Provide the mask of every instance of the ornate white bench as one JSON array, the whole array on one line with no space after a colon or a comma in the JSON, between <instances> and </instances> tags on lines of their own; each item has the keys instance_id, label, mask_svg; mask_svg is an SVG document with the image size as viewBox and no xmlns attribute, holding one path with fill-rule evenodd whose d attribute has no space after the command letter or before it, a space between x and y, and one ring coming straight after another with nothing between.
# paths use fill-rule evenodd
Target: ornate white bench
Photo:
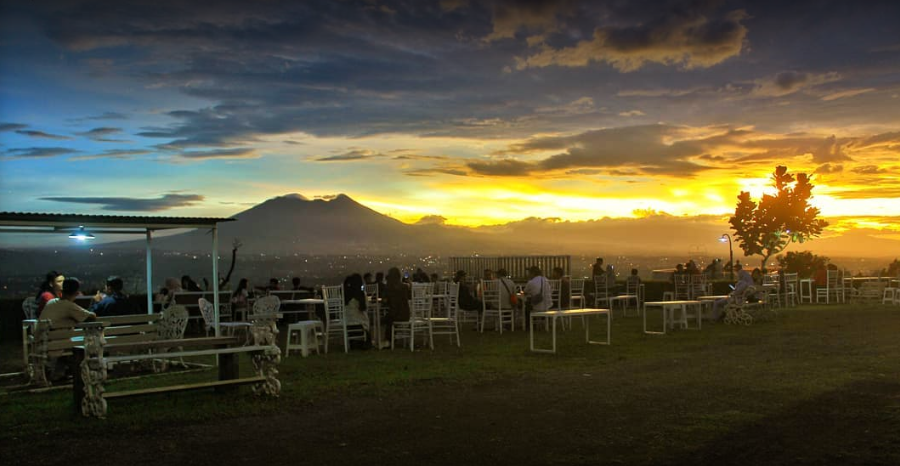
<instances>
[{"instance_id":1,"label":"ornate white bench","mask_svg":"<svg viewBox=\"0 0 900 466\"><path fill-rule=\"evenodd\" d=\"M84 344L73 348L72 368L74 373L73 394L75 412L86 416L105 417L107 410L107 399L204 388L214 388L221 390L243 384L253 384L253 393L274 396L279 395L281 387L276 366L280 361L281 352L276 343L277 329L272 318L254 322L251 328L251 344L245 345L245 340L233 337L214 337L149 341L133 343L108 343L104 334L105 324L101 322L82 325L84 332ZM215 354L218 358L218 381L111 392L106 392L104 385L109 365L120 362L150 360L164 356L168 358L180 358ZM236 354L250 353L256 374L251 377L240 378Z\"/></svg>"}]
</instances>

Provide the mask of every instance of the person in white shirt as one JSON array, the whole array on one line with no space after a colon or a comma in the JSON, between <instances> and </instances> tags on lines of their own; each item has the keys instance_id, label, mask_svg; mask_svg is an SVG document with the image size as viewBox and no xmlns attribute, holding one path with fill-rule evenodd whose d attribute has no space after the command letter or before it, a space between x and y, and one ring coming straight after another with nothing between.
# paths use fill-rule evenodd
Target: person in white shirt
<instances>
[{"instance_id":1,"label":"person in white shirt","mask_svg":"<svg viewBox=\"0 0 900 466\"><path fill-rule=\"evenodd\" d=\"M528 320L532 311L545 311L549 309L552 304L552 296L550 286L547 279L543 275L541 269L537 266L532 266L529 270L529 280L526 285L524 291L526 298L526 321Z\"/></svg>"}]
</instances>

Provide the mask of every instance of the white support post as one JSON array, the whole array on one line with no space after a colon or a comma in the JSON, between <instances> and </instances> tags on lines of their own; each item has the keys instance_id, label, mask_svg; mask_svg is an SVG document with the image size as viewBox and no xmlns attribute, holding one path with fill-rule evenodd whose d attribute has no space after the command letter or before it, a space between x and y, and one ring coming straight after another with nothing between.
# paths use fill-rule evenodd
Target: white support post
<instances>
[{"instance_id":1,"label":"white support post","mask_svg":"<svg viewBox=\"0 0 900 466\"><path fill-rule=\"evenodd\" d=\"M220 305L219 300L218 271L218 243L217 228L215 225L212 229L212 267L213 293L213 298L215 322L215 336L220 337L219 314Z\"/></svg>"},{"instance_id":2,"label":"white support post","mask_svg":"<svg viewBox=\"0 0 900 466\"><path fill-rule=\"evenodd\" d=\"M153 296L152 273L152 257L151 250L152 234L150 229L147 229L146 234L146 272L147 296L148 314L153 314Z\"/></svg>"}]
</instances>

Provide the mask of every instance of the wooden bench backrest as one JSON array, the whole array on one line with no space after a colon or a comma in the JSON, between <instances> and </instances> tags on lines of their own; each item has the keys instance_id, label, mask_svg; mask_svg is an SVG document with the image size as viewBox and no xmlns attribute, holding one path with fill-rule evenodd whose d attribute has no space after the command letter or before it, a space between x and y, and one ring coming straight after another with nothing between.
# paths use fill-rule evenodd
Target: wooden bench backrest
<instances>
[{"instance_id":1,"label":"wooden bench backrest","mask_svg":"<svg viewBox=\"0 0 900 466\"><path fill-rule=\"evenodd\" d=\"M161 318L161 314L135 314L133 315L102 317L96 321L108 324L104 332L107 338L118 343L140 342L155 340L158 332L157 321ZM82 344L80 340L83 335L83 330L77 327L49 328L48 333L48 352L54 355L64 354L74 346Z\"/></svg>"}]
</instances>

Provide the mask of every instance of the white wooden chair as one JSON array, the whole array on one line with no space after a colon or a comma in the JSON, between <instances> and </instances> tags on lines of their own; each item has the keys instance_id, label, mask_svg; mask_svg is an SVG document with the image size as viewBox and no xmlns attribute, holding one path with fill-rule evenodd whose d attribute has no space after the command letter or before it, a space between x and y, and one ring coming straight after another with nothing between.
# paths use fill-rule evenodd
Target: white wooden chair
<instances>
[{"instance_id":1,"label":"white wooden chair","mask_svg":"<svg viewBox=\"0 0 900 466\"><path fill-rule=\"evenodd\" d=\"M485 323L488 319L492 320L496 319L496 329L500 330L501 335L507 323L510 327L510 331L514 330L514 312L509 302L502 302L500 288L500 280L481 280L482 298L483 311L481 317L480 331L483 333L485 327Z\"/></svg>"},{"instance_id":2,"label":"white wooden chair","mask_svg":"<svg viewBox=\"0 0 900 466\"><path fill-rule=\"evenodd\" d=\"M569 302L568 309L581 309L585 307L585 296L584 292L585 288L585 279L581 278L571 278L569 281Z\"/></svg>"},{"instance_id":3,"label":"white wooden chair","mask_svg":"<svg viewBox=\"0 0 900 466\"><path fill-rule=\"evenodd\" d=\"M783 279L784 283L782 285L785 306L795 307L798 303L799 299L798 295L799 291L799 278L798 273L785 273Z\"/></svg>"},{"instance_id":4,"label":"white wooden chair","mask_svg":"<svg viewBox=\"0 0 900 466\"><path fill-rule=\"evenodd\" d=\"M595 276L594 279L595 292L594 297L594 308L605 308L609 307L609 299L610 297L606 279L602 276Z\"/></svg>"},{"instance_id":5,"label":"white wooden chair","mask_svg":"<svg viewBox=\"0 0 900 466\"><path fill-rule=\"evenodd\" d=\"M450 335L451 344L455 335L457 347L461 346L457 319L459 307L458 306L458 297L459 285L451 282L441 294L447 296L444 300L446 307L445 313L439 316L432 315L429 319L432 329L432 335Z\"/></svg>"},{"instance_id":6,"label":"white wooden chair","mask_svg":"<svg viewBox=\"0 0 900 466\"><path fill-rule=\"evenodd\" d=\"M674 296L674 300L689 300L691 291L690 279L690 275L683 273L680 274L676 273L673 277L675 289Z\"/></svg>"},{"instance_id":7,"label":"white wooden chair","mask_svg":"<svg viewBox=\"0 0 900 466\"><path fill-rule=\"evenodd\" d=\"M343 344L345 353L349 353L349 341L354 340L366 341L366 337L365 332L361 329L355 329L351 330L348 326L344 308L344 300L343 285L335 286L323 286L322 288L325 312L326 318L325 323L325 353L327 354L329 350L329 343L332 338L336 336L340 338Z\"/></svg>"},{"instance_id":8,"label":"white wooden chair","mask_svg":"<svg viewBox=\"0 0 900 466\"><path fill-rule=\"evenodd\" d=\"M826 281L825 287L817 286L816 293L816 302L818 303L824 300L826 304L830 304L833 298L835 303L839 303L844 301L843 278L842 274L840 270L827 270Z\"/></svg>"},{"instance_id":9,"label":"white wooden chair","mask_svg":"<svg viewBox=\"0 0 900 466\"><path fill-rule=\"evenodd\" d=\"M776 274L767 274L763 276L763 301L771 308L781 308L781 302L780 297L781 295L781 284L779 281L779 276Z\"/></svg>"},{"instance_id":10,"label":"white wooden chair","mask_svg":"<svg viewBox=\"0 0 900 466\"><path fill-rule=\"evenodd\" d=\"M215 330L216 319L215 316L215 308L213 304L204 298L199 298L198 301L199 310L203 319L206 335L209 336L210 332ZM223 322L219 321L219 326L223 334L234 336L236 329L241 329L248 330L252 324L248 322ZM168 306L167 310L177 306Z\"/></svg>"},{"instance_id":11,"label":"white wooden chair","mask_svg":"<svg viewBox=\"0 0 900 466\"><path fill-rule=\"evenodd\" d=\"M433 330L432 323L430 319L433 300L430 283L413 283L412 288L412 298L410 301L410 318L408 321L394 322L392 328L391 349L393 350L397 339L409 339L409 349L414 352L416 333L423 333L428 339L429 348L433 350Z\"/></svg>"},{"instance_id":12,"label":"white wooden chair","mask_svg":"<svg viewBox=\"0 0 900 466\"><path fill-rule=\"evenodd\" d=\"M22 332L23 360L26 368L29 364L29 350L34 333L34 328L36 323L38 303L36 297L29 297L24 299L21 306L25 317L22 324Z\"/></svg>"},{"instance_id":13,"label":"white wooden chair","mask_svg":"<svg viewBox=\"0 0 900 466\"><path fill-rule=\"evenodd\" d=\"M689 276L690 278L689 298L693 300L700 296L710 295L709 283L706 276L702 274L693 274Z\"/></svg>"}]
</instances>

